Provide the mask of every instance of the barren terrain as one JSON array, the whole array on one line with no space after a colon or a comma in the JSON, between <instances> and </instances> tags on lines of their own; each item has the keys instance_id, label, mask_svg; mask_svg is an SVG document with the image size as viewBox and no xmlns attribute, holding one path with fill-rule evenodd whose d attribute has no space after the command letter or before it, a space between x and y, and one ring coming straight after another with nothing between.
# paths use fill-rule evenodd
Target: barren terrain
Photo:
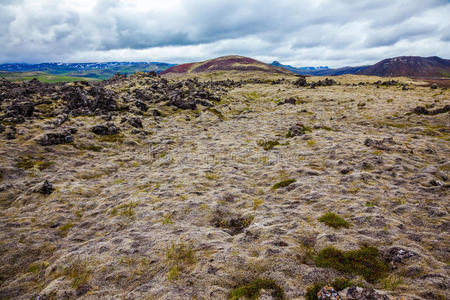
<instances>
[{"instance_id":1,"label":"barren terrain","mask_svg":"<svg viewBox=\"0 0 450 300\"><path fill-rule=\"evenodd\" d=\"M449 228L450 118L445 106L450 104L450 93L447 89L424 87L408 78L383 78L345 75L333 78L336 84L311 86L293 85L298 76L255 74L252 80L239 82L244 76L234 76L235 82L205 83L208 79L222 80L231 75L221 74L216 77L210 74L200 78L200 82L173 78L166 81L156 76L138 74L126 79L116 78L97 88L98 83L69 83L41 93L19 92L34 108L31 114L13 105L15 100L2 96L3 127L0 139L0 299L225 299L239 295L239 288L260 279L269 281L259 293L261 299L276 299L278 287L285 299L302 299L315 284L322 286L338 278L346 278L351 286L376 289L377 293L408 299L449 299ZM323 264L323 249L346 251L376 248L382 271L370 277L358 268ZM328 222L321 218L327 213L334 213L346 221L339 223ZM97 101L95 107L71 102L73 94L85 101ZM308 77L308 84L324 78Z\"/></svg>"}]
</instances>

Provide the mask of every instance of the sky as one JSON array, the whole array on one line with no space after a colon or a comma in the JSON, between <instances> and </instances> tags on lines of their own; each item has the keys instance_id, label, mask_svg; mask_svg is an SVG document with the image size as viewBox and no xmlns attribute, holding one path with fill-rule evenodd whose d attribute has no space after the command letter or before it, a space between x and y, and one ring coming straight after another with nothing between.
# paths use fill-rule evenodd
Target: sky
<instances>
[{"instance_id":1,"label":"sky","mask_svg":"<svg viewBox=\"0 0 450 300\"><path fill-rule=\"evenodd\" d=\"M325 66L336 67L372 64L385 58L408 55L450 57L450 1L446 0L225 0L9 0L0 0L0 63L24 62L28 63L51 62L147 61L181 63L204 60L226 55L240 55L247 56L269 63L275 60L295 66Z\"/></svg>"}]
</instances>

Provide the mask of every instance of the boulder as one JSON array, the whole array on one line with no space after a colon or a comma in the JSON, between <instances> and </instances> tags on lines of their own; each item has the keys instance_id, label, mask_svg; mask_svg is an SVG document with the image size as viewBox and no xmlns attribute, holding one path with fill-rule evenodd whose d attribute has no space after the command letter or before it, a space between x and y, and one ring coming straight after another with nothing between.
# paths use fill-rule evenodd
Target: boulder
<instances>
[{"instance_id":1,"label":"boulder","mask_svg":"<svg viewBox=\"0 0 450 300\"><path fill-rule=\"evenodd\" d=\"M62 130L55 132L51 132L45 133L38 137L36 141L37 141L37 143L43 146L47 146L54 145L70 143L74 141L73 134L77 132L78 131L74 128L70 128Z\"/></svg>"},{"instance_id":2,"label":"boulder","mask_svg":"<svg viewBox=\"0 0 450 300\"><path fill-rule=\"evenodd\" d=\"M109 122L105 124L100 124L93 126L91 130L96 134L99 135L111 135L118 134L120 131L120 129L112 123L110 122Z\"/></svg>"}]
</instances>

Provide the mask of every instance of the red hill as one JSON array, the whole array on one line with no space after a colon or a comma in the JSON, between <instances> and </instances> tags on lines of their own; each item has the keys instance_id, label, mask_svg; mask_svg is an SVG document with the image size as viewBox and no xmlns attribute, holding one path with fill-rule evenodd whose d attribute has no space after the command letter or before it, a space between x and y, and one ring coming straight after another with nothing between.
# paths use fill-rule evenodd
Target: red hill
<instances>
[{"instance_id":1,"label":"red hill","mask_svg":"<svg viewBox=\"0 0 450 300\"><path fill-rule=\"evenodd\" d=\"M180 74L189 73L199 73L221 71L235 71L246 72L251 71L282 74L291 75L295 74L283 68L270 65L251 58L239 56L225 56L202 62L183 64L172 67L160 73L161 74L170 74L176 73Z\"/></svg>"},{"instance_id":2,"label":"red hill","mask_svg":"<svg viewBox=\"0 0 450 300\"><path fill-rule=\"evenodd\" d=\"M371 66L370 66L359 72L356 74L364 75L387 76L394 77L399 76L422 77L448 77L450 74L450 60L434 56L432 57L402 56L401 57L391 58L383 60Z\"/></svg>"}]
</instances>

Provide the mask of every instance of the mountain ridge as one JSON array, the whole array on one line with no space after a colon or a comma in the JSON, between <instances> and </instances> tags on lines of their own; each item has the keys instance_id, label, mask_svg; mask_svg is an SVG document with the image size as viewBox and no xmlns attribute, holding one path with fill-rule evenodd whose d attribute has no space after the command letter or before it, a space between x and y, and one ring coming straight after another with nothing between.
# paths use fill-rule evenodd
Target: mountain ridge
<instances>
[{"instance_id":1,"label":"mountain ridge","mask_svg":"<svg viewBox=\"0 0 450 300\"><path fill-rule=\"evenodd\" d=\"M394 77L404 76L421 77L450 77L450 60L434 56L429 57L411 56L400 56L398 57L384 59L372 65L362 66L349 66L338 68L321 69L312 67L308 68L303 67L299 68L288 65L284 65L276 61L272 62L272 65L282 67L295 73L303 75L324 76L335 76L349 74L365 75L387 77L387 76Z\"/></svg>"}]
</instances>

